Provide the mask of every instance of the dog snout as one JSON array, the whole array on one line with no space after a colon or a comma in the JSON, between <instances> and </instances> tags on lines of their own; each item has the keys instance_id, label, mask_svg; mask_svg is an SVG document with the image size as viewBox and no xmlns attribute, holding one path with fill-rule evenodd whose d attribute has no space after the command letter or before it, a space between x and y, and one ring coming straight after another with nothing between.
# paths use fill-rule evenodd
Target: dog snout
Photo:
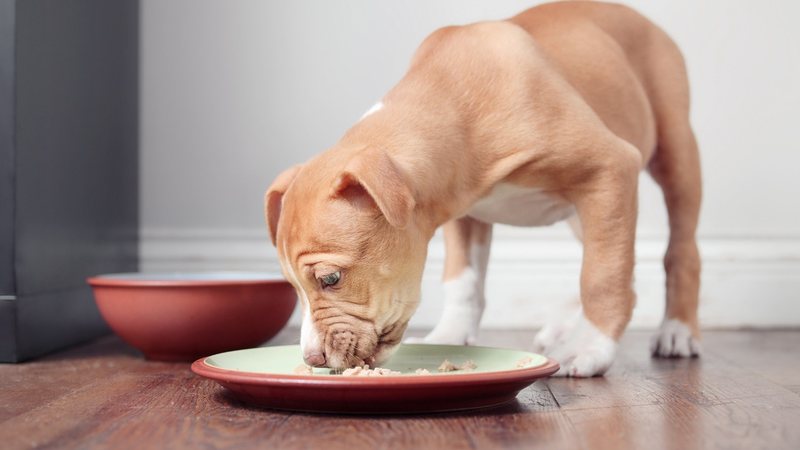
<instances>
[{"instance_id":1,"label":"dog snout","mask_svg":"<svg viewBox=\"0 0 800 450\"><path fill-rule=\"evenodd\" d=\"M348 353L352 350L355 345L356 337L352 332L348 331L336 331L332 333L331 340L332 338L331 346L335 351L343 353Z\"/></svg>"},{"instance_id":2,"label":"dog snout","mask_svg":"<svg viewBox=\"0 0 800 450\"><path fill-rule=\"evenodd\" d=\"M326 362L325 354L321 352L311 352L307 353L304 353L303 358L306 364L310 366L317 367L324 367Z\"/></svg>"}]
</instances>

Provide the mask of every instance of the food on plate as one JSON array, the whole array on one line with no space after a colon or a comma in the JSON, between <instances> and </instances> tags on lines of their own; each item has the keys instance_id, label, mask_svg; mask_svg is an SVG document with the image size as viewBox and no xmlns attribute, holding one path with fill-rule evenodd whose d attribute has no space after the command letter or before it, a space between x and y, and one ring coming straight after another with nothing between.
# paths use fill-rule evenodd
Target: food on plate
<instances>
[{"instance_id":1,"label":"food on plate","mask_svg":"<svg viewBox=\"0 0 800 450\"><path fill-rule=\"evenodd\" d=\"M313 371L312 367L309 366L304 364L301 364L294 369L294 374L299 375L313 375Z\"/></svg>"},{"instance_id":2,"label":"food on plate","mask_svg":"<svg viewBox=\"0 0 800 450\"><path fill-rule=\"evenodd\" d=\"M447 359L445 359L440 365L437 370L440 372L448 372L457 370L457 367Z\"/></svg>"},{"instance_id":3,"label":"food on plate","mask_svg":"<svg viewBox=\"0 0 800 450\"><path fill-rule=\"evenodd\" d=\"M524 357L517 361L516 366L518 368L523 368L529 365L533 360L533 358L528 356L529 357Z\"/></svg>"},{"instance_id":4,"label":"food on plate","mask_svg":"<svg viewBox=\"0 0 800 450\"><path fill-rule=\"evenodd\" d=\"M402 373L398 371L394 371L390 369L384 368L376 368L372 369L367 365L362 366L357 366L352 368L346 369L342 372L342 376L380 376L397 375L401 375Z\"/></svg>"},{"instance_id":5,"label":"food on plate","mask_svg":"<svg viewBox=\"0 0 800 450\"><path fill-rule=\"evenodd\" d=\"M477 367L476 363L472 360L467 360L460 366L459 367L460 370L473 370L477 368Z\"/></svg>"},{"instance_id":6,"label":"food on plate","mask_svg":"<svg viewBox=\"0 0 800 450\"><path fill-rule=\"evenodd\" d=\"M477 368L477 366L473 360L468 360L460 365L456 365L451 362L446 358L440 365L437 370L440 372L449 372L461 370L472 370Z\"/></svg>"},{"instance_id":7,"label":"food on plate","mask_svg":"<svg viewBox=\"0 0 800 450\"><path fill-rule=\"evenodd\" d=\"M402 372L380 367L372 368L366 365L351 367L340 372L331 370L330 374L337 374L343 376L360 376L362 377L381 376L402 375ZM473 360L468 360L461 364L457 365L445 359L438 368L438 372L450 372L463 370L464 371L476 369L478 367ZM301 364L294 369L293 373L296 375L314 375L313 368L305 364ZM432 375L428 369L421 368L417 368L414 373L416 375Z\"/></svg>"}]
</instances>

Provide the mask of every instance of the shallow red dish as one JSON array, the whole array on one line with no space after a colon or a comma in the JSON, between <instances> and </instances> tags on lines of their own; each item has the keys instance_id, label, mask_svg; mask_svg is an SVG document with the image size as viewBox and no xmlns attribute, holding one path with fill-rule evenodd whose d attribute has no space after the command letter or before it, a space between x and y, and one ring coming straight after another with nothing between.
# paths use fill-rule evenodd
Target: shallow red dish
<instances>
[{"instance_id":1,"label":"shallow red dish","mask_svg":"<svg viewBox=\"0 0 800 450\"><path fill-rule=\"evenodd\" d=\"M259 345L276 335L286 324L296 304L296 294L290 283L277 275L253 273L211 272L207 273L163 274L136 273L101 275L87 280L93 289L100 312L113 331L129 344L143 352L147 359L167 361L192 361L204 355Z\"/></svg>"},{"instance_id":2,"label":"shallow red dish","mask_svg":"<svg viewBox=\"0 0 800 450\"><path fill-rule=\"evenodd\" d=\"M402 375L379 377L360 377L329 374L330 369L315 369L314 375L294 375L293 370L303 363L299 346L265 347L224 353L197 360L192 366L192 370L199 375L215 380L242 401L269 408L311 412L340 413L415 413L453 411L497 406L513 400L520 391L538 379L555 373L559 367L558 363L543 356L521 351L494 348L414 344L404 344L384 367L402 372ZM436 368L445 358L458 364L470 359L476 362L478 369L462 372L437 373ZM431 375L415 375L416 368L425 368L431 371Z\"/></svg>"}]
</instances>

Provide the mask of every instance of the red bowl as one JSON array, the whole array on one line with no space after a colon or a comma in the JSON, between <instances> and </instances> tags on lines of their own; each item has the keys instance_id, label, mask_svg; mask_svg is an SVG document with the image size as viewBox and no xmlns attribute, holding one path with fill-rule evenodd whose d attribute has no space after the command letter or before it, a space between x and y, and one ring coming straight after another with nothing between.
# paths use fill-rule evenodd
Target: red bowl
<instances>
[{"instance_id":1,"label":"red bowl","mask_svg":"<svg viewBox=\"0 0 800 450\"><path fill-rule=\"evenodd\" d=\"M221 352L258 346L276 335L287 323L296 305L296 295L292 286L280 276L254 273L211 272L203 273L159 274L137 273L101 275L87 279L94 291L95 299L101 314L113 331L125 341L142 352L147 359L165 361L192 361L200 357Z\"/></svg>"}]
</instances>

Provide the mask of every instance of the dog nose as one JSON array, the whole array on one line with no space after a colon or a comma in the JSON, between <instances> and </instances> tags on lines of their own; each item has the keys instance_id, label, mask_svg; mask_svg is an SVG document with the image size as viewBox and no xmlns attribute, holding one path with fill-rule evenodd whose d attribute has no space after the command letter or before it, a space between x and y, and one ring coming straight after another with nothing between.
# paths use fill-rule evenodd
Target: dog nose
<instances>
[{"instance_id":1,"label":"dog nose","mask_svg":"<svg viewBox=\"0 0 800 450\"><path fill-rule=\"evenodd\" d=\"M317 367L321 367L325 365L326 359L323 353L314 352L312 353L304 354L304 362L310 366Z\"/></svg>"}]
</instances>

